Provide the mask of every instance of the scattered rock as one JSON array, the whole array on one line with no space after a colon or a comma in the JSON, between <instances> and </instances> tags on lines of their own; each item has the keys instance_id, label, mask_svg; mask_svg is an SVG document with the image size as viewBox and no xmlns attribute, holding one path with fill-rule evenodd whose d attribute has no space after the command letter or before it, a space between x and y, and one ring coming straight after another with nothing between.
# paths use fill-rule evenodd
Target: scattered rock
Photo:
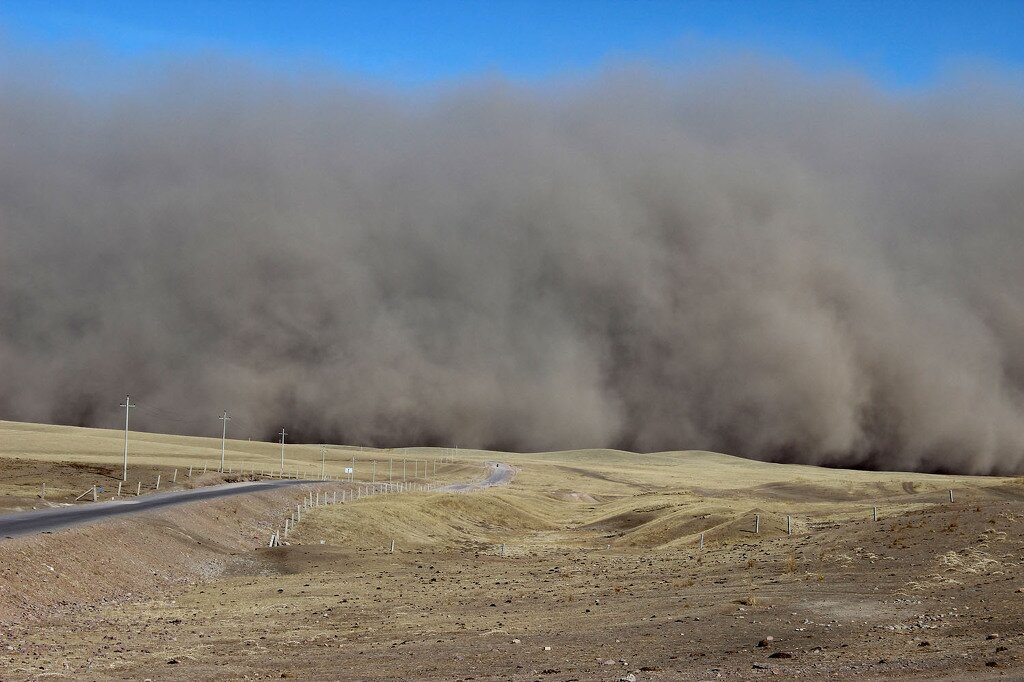
<instances>
[{"instance_id":1,"label":"scattered rock","mask_svg":"<svg viewBox=\"0 0 1024 682\"><path fill-rule=\"evenodd\" d=\"M772 636L768 636L758 642L757 646L761 648L770 646L774 639Z\"/></svg>"},{"instance_id":2,"label":"scattered rock","mask_svg":"<svg viewBox=\"0 0 1024 682\"><path fill-rule=\"evenodd\" d=\"M630 673L625 676L619 678L619 682L637 682L637 679L635 675Z\"/></svg>"},{"instance_id":3,"label":"scattered rock","mask_svg":"<svg viewBox=\"0 0 1024 682\"><path fill-rule=\"evenodd\" d=\"M771 658L780 659L785 659L792 658L792 654L787 652L781 651L772 653L767 657Z\"/></svg>"},{"instance_id":4,"label":"scattered rock","mask_svg":"<svg viewBox=\"0 0 1024 682\"><path fill-rule=\"evenodd\" d=\"M992 640L999 639L1000 635L997 633L991 633L986 636L986 640Z\"/></svg>"},{"instance_id":5,"label":"scattered rock","mask_svg":"<svg viewBox=\"0 0 1024 682\"><path fill-rule=\"evenodd\" d=\"M542 648L544 649L542 650L547 651L551 651L551 647L550 646L546 646Z\"/></svg>"}]
</instances>

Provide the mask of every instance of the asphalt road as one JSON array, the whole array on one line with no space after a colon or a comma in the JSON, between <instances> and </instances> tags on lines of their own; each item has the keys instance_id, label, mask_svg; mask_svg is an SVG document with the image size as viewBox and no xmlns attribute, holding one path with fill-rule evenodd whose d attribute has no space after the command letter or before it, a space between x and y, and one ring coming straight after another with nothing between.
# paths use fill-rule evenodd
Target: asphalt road
<instances>
[{"instance_id":1,"label":"asphalt road","mask_svg":"<svg viewBox=\"0 0 1024 682\"><path fill-rule=\"evenodd\" d=\"M485 466L489 467L489 473L487 478L483 480L469 483L461 483L453 484L440 488L439 491L450 492L469 492L495 486L504 485L511 482L515 474L515 469L507 464L496 462L485 462Z\"/></svg>"},{"instance_id":2,"label":"asphalt road","mask_svg":"<svg viewBox=\"0 0 1024 682\"><path fill-rule=\"evenodd\" d=\"M230 483L188 490L166 492L111 501L21 512L0 516L0 539L51 531L125 515L198 501L221 498L234 495L272 490L285 487L322 482L316 480L278 480L254 482ZM504 463L486 462L489 472L487 478L477 482L453 484L437 489L446 492L468 492L505 484L511 481L515 474L515 469Z\"/></svg>"},{"instance_id":3,"label":"asphalt road","mask_svg":"<svg viewBox=\"0 0 1024 682\"><path fill-rule=\"evenodd\" d=\"M321 482L314 480L277 480L254 482L230 483L187 490L158 493L143 496L111 501L14 513L0 516L0 539L55 530L119 516L192 502L219 498L241 494L266 491L298 485Z\"/></svg>"}]
</instances>

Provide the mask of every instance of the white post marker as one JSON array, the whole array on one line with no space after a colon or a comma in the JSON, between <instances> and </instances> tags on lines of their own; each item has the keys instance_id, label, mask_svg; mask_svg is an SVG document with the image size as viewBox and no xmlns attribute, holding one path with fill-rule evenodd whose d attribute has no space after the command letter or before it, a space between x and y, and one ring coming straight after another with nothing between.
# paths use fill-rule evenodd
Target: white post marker
<instances>
[{"instance_id":1,"label":"white post marker","mask_svg":"<svg viewBox=\"0 0 1024 682\"><path fill-rule=\"evenodd\" d=\"M122 486L123 482L119 481L118 483L117 496L120 497L122 493ZM45 496L45 483L44 485L44 498Z\"/></svg>"},{"instance_id":2,"label":"white post marker","mask_svg":"<svg viewBox=\"0 0 1024 682\"><path fill-rule=\"evenodd\" d=\"M189 478L193 477L192 476L193 467L190 465L188 470L187 477Z\"/></svg>"},{"instance_id":3,"label":"white post marker","mask_svg":"<svg viewBox=\"0 0 1024 682\"><path fill-rule=\"evenodd\" d=\"M759 534L760 516L759 514L755 514L755 534Z\"/></svg>"},{"instance_id":4,"label":"white post marker","mask_svg":"<svg viewBox=\"0 0 1024 682\"><path fill-rule=\"evenodd\" d=\"M704 539L705 533L701 531L699 543L699 547L702 551L704 547Z\"/></svg>"},{"instance_id":5,"label":"white post marker","mask_svg":"<svg viewBox=\"0 0 1024 682\"><path fill-rule=\"evenodd\" d=\"M172 483L176 483L177 476L178 472L178 469L174 469L172 481Z\"/></svg>"},{"instance_id":6,"label":"white post marker","mask_svg":"<svg viewBox=\"0 0 1024 682\"><path fill-rule=\"evenodd\" d=\"M139 481L137 487L137 496L141 496L141 481Z\"/></svg>"},{"instance_id":7,"label":"white post marker","mask_svg":"<svg viewBox=\"0 0 1024 682\"><path fill-rule=\"evenodd\" d=\"M791 535L792 533L792 529L791 516L787 514L787 535Z\"/></svg>"},{"instance_id":8,"label":"white post marker","mask_svg":"<svg viewBox=\"0 0 1024 682\"><path fill-rule=\"evenodd\" d=\"M155 487L156 490L159 490L160 486L161 476L159 473L157 476Z\"/></svg>"},{"instance_id":9,"label":"white post marker","mask_svg":"<svg viewBox=\"0 0 1024 682\"><path fill-rule=\"evenodd\" d=\"M948 493L949 497L949 501L951 504L954 500L953 499L953 490L951 489L949 489Z\"/></svg>"},{"instance_id":10,"label":"white post marker","mask_svg":"<svg viewBox=\"0 0 1024 682\"><path fill-rule=\"evenodd\" d=\"M94 502L97 501L97 487L95 484L92 489L92 497Z\"/></svg>"},{"instance_id":11,"label":"white post marker","mask_svg":"<svg viewBox=\"0 0 1024 682\"><path fill-rule=\"evenodd\" d=\"M45 500L46 490L46 486L45 482L42 484L41 499ZM120 490L120 482L119 484L119 492Z\"/></svg>"},{"instance_id":12,"label":"white post marker","mask_svg":"<svg viewBox=\"0 0 1024 682\"><path fill-rule=\"evenodd\" d=\"M391 540L390 553L392 553L393 554L395 550L395 540L393 539Z\"/></svg>"},{"instance_id":13,"label":"white post marker","mask_svg":"<svg viewBox=\"0 0 1024 682\"><path fill-rule=\"evenodd\" d=\"M126 394L125 404L119 405L125 408L125 434L124 445L123 468L123 476L122 481L127 481L128 442L129 410L137 406L130 402L130 396Z\"/></svg>"},{"instance_id":14,"label":"white post marker","mask_svg":"<svg viewBox=\"0 0 1024 682\"><path fill-rule=\"evenodd\" d=\"M873 521L877 521L877 507L873 506L872 509L872 519Z\"/></svg>"}]
</instances>

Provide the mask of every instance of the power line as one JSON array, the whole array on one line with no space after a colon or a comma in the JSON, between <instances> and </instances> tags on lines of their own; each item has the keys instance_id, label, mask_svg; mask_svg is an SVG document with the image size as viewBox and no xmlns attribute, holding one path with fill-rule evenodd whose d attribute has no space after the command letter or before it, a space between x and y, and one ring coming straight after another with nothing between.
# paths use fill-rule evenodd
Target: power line
<instances>
[{"instance_id":1,"label":"power line","mask_svg":"<svg viewBox=\"0 0 1024 682\"><path fill-rule=\"evenodd\" d=\"M129 416L129 410L137 406L130 402L130 396L126 394L125 402L119 406L125 408L125 433L124 448L123 471L123 481L127 482L128 442Z\"/></svg>"},{"instance_id":2,"label":"power line","mask_svg":"<svg viewBox=\"0 0 1024 682\"><path fill-rule=\"evenodd\" d=\"M220 418L223 423L221 449L220 472L223 473L225 464L225 452L226 430L227 422L231 420L231 418L226 410L225 410Z\"/></svg>"}]
</instances>

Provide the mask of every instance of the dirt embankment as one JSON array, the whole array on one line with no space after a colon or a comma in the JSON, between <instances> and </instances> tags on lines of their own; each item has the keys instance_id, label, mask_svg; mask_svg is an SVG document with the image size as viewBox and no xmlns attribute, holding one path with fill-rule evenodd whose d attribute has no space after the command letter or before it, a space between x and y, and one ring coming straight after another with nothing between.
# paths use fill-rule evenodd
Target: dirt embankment
<instances>
[{"instance_id":1,"label":"dirt embankment","mask_svg":"<svg viewBox=\"0 0 1024 682\"><path fill-rule=\"evenodd\" d=\"M168 587L196 583L252 561L252 549L265 546L272 531L280 528L292 509L312 490L351 492L366 482L344 483L331 482L297 486L289 489L239 495L209 501L188 503L131 517L25 537L0 539L0 626L41 621L56 614L155 596ZM459 464L440 466L432 480L437 483L472 480L481 476L479 466ZM218 483L237 477L210 472L203 477L197 475L188 487ZM69 464L12 460L24 466L59 466L77 471L80 467Z\"/></svg>"},{"instance_id":2,"label":"dirt embankment","mask_svg":"<svg viewBox=\"0 0 1024 682\"><path fill-rule=\"evenodd\" d=\"M266 542L272 528L278 527L288 512L312 486L300 486L295 489L249 494L205 502L191 503L122 520L110 521L27 537L0 540L0 619L6 624L44 619L57 611L152 596L168 586L194 582L219 574L240 555ZM337 484L324 484L323 489L341 489Z\"/></svg>"}]
</instances>

